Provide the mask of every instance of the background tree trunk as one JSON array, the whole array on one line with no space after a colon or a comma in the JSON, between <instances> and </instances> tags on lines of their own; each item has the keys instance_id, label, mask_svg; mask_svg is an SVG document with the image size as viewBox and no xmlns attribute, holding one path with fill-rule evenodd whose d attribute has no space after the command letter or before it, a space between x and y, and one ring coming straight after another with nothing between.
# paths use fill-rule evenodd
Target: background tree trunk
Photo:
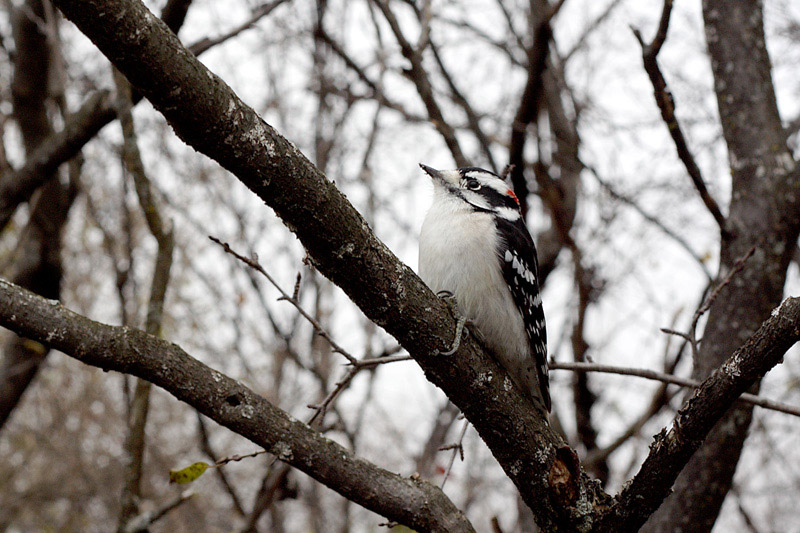
<instances>
[{"instance_id":1,"label":"background tree trunk","mask_svg":"<svg viewBox=\"0 0 800 533\"><path fill-rule=\"evenodd\" d=\"M722 128L728 150L733 180L727 234L722 235L720 278L724 277L752 246L755 250L733 282L722 290L711 308L698 356L694 361L693 377L703 379L726 358L731 349L752 333L782 299L788 265L800 231L800 173L787 147L787 136L779 116L771 74L771 66L764 38L762 1L706 0L702 6ZM737 403L719 422L677 480L673 493L647 523L643 531L654 532L689 531L711 531L730 488L752 417L752 406Z\"/></svg>"}]
</instances>

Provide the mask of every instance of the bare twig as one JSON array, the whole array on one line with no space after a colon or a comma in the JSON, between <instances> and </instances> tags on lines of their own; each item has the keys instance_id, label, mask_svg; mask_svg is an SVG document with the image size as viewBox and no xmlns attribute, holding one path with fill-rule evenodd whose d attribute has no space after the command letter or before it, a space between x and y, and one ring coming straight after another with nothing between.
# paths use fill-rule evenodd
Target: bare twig
<instances>
[{"instance_id":1,"label":"bare twig","mask_svg":"<svg viewBox=\"0 0 800 533\"><path fill-rule=\"evenodd\" d=\"M698 345L700 341L696 338L697 326L700 318L709 310L720 293L743 268L746 262L752 255L755 251L757 245L753 245L742 257L738 258L731 269L726 276L711 292L704 302L698 308L693 316L689 332L684 334L669 330L664 331L667 333L676 334L688 340L692 349L693 360L697 360L698 354Z\"/></svg>"},{"instance_id":2,"label":"bare twig","mask_svg":"<svg viewBox=\"0 0 800 533\"><path fill-rule=\"evenodd\" d=\"M286 301L295 307L302 316L313 326L316 333L327 340L333 350L346 358L352 365L358 365L358 360L334 340L327 331L323 328L320 323L304 310L297 299L285 292L275 280L256 259L248 258L236 252L226 243L213 236L209 236L209 239L221 246L225 252L231 255L251 268L264 276L281 294L280 300Z\"/></svg>"},{"instance_id":3,"label":"bare twig","mask_svg":"<svg viewBox=\"0 0 800 533\"><path fill-rule=\"evenodd\" d=\"M497 166L491 151L491 142L480 124L480 118L462 92L460 91L445 65L438 51L438 47L431 41L429 45L440 71L446 82L450 90L451 96L454 102L460 106L465 112L469 126L479 143L486 159L492 171L496 173L498 171Z\"/></svg>"},{"instance_id":4,"label":"bare twig","mask_svg":"<svg viewBox=\"0 0 800 533\"><path fill-rule=\"evenodd\" d=\"M694 259L705 275L709 280L713 280L713 276L698 253L693 249L685 239L667 227L654 216L643 210L639 204L627 196L619 192L600 176L596 169L582 161L581 163L589 172L603 189L607 191L613 198L633 208L639 215L662 231L666 235L682 248Z\"/></svg>"},{"instance_id":5,"label":"bare twig","mask_svg":"<svg viewBox=\"0 0 800 533\"><path fill-rule=\"evenodd\" d=\"M716 201L709 192L702 177L701 172L689 148L682 130L675 114L675 102L657 62L657 56L666 38L673 0L665 0L659 25L656 35L650 44L646 44L639 30L632 27L634 35L642 47L642 54L644 66L654 88L656 102L661 112L662 118L667 126L676 148L679 158L683 163L704 204L717 222L723 234L728 232L727 223Z\"/></svg>"},{"instance_id":6,"label":"bare twig","mask_svg":"<svg viewBox=\"0 0 800 533\"><path fill-rule=\"evenodd\" d=\"M244 516L245 512L240 497L233 486L228 479L224 469L219 468L215 470L221 482L230 496L235 510L239 515ZM216 462L216 454L212 447L206 426L201 414L197 412L198 428L198 432L200 439L201 448L207 456Z\"/></svg>"},{"instance_id":7,"label":"bare twig","mask_svg":"<svg viewBox=\"0 0 800 533\"><path fill-rule=\"evenodd\" d=\"M238 35L247 29L252 28L254 24L264 17L268 15L276 8L289 0L275 0L261 5L253 10L250 18L223 34L213 38L204 38L192 44L189 48L197 55L201 54L209 49L230 39Z\"/></svg>"},{"instance_id":8,"label":"bare twig","mask_svg":"<svg viewBox=\"0 0 800 533\"><path fill-rule=\"evenodd\" d=\"M171 511L190 499L193 495L192 490L186 490L176 495L156 510L142 513L132 518L125 526L124 533L137 533L146 532L148 528L157 522L161 518Z\"/></svg>"},{"instance_id":9,"label":"bare twig","mask_svg":"<svg viewBox=\"0 0 800 533\"><path fill-rule=\"evenodd\" d=\"M136 192L146 223L157 244L157 253L153 269L152 282L145 323L145 330L149 335L160 336L164 305L173 257L174 239L170 224L162 218L158 205L153 195L138 146L132 114L133 101L129 82L115 68L114 77L117 88L117 111L123 134L123 166L133 178ZM141 495L141 482L145 444L145 430L149 408L150 383L145 380L137 379L130 410L129 431L125 446L128 457L126 477L122 495L122 508L120 516L120 529L127 529L127 524L138 512Z\"/></svg>"},{"instance_id":10,"label":"bare twig","mask_svg":"<svg viewBox=\"0 0 800 533\"><path fill-rule=\"evenodd\" d=\"M422 64L421 50L415 49L406 38L394 13L390 8L386 0L372 0L382 13L389 25L401 49L403 56L412 64L408 74L425 106L431 123L442 136L458 167L469 166L469 163L461 148L453 127L445 119L433 91L429 76Z\"/></svg>"},{"instance_id":11,"label":"bare twig","mask_svg":"<svg viewBox=\"0 0 800 533\"><path fill-rule=\"evenodd\" d=\"M433 468L437 454L444 442L449 431L459 414L458 408L447 399L439 410L429 436L416 459L415 470L424 479L429 479L433 474Z\"/></svg>"},{"instance_id":12,"label":"bare twig","mask_svg":"<svg viewBox=\"0 0 800 533\"><path fill-rule=\"evenodd\" d=\"M453 450L447 466L445 470L443 479L439 488L443 489L448 479L454 463L457 454L460 455L461 460L464 460L463 442L465 434L469 426L469 422L465 419L457 441L457 442L451 445L442 446L439 451L444 451L449 449Z\"/></svg>"},{"instance_id":13,"label":"bare twig","mask_svg":"<svg viewBox=\"0 0 800 533\"><path fill-rule=\"evenodd\" d=\"M537 22L532 15L530 30L533 44L525 50L528 58L527 69L527 80L521 95L519 105L511 126L509 154L509 164L514 166L511 172L511 182L519 200L523 218L526 214L528 206L527 198L529 192L527 183L524 173L526 167L523 155L527 137L527 129L529 125L536 122L543 94L543 75L546 68L552 34L549 17L545 16Z\"/></svg>"},{"instance_id":14,"label":"bare twig","mask_svg":"<svg viewBox=\"0 0 800 533\"><path fill-rule=\"evenodd\" d=\"M568 370L578 372L595 372L633 376L690 388L698 388L702 382L693 379L681 377L652 370L591 363L559 362L550 362L548 366L553 370ZM795 406L771 400L756 395L744 393L739 397L739 401L752 404L767 409L785 413L795 416L800 416L800 407Z\"/></svg>"}]
</instances>

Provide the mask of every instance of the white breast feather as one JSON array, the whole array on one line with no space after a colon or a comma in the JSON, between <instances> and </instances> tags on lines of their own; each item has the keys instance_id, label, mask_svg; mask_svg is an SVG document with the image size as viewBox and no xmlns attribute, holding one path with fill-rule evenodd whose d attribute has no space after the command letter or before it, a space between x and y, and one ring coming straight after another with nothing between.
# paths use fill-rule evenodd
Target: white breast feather
<instances>
[{"instance_id":1,"label":"white breast feather","mask_svg":"<svg viewBox=\"0 0 800 533\"><path fill-rule=\"evenodd\" d=\"M497 255L496 229L491 215L474 211L463 201L436 187L433 206L426 216L421 231L419 257L419 275L434 292L448 290L456 296L459 311L474 322L488 348L496 354L500 361L522 388L538 394L533 358L522 318L515 305L502 273Z\"/></svg>"}]
</instances>

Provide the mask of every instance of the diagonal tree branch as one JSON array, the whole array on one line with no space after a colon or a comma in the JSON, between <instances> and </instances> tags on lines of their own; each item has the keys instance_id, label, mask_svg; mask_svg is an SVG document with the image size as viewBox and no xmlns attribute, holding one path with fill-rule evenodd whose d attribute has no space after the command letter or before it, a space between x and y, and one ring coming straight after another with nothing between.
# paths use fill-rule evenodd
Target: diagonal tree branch
<instances>
[{"instance_id":1,"label":"diagonal tree branch","mask_svg":"<svg viewBox=\"0 0 800 533\"><path fill-rule=\"evenodd\" d=\"M352 500L375 512L422 531L475 531L464 516L439 489L427 483L393 474L353 455L344 448L309 428L238 382L214 370L188 355L178 346L133 328L103 325L70 311L55 302L35 295L0 278L0 324L66 353L87 364L140 377L164 389L210 418L263 447L287 463L306 473Z\"/></svg>"},{"instance_id":2,"label":"diagonal tree branch","mask_svg":"<svg viewBox=\"0 0 800 533\"><path fill-rule=\"evenodd\" d=\"M645 43L639 29L633 29L634 34L641 46L644 66L654 88L655 98L664 122L667 126L676 148L679 157L685 167L703 202L718 224L723 233L728 232L727 223L716 201L711 195L706 186L698 166L689 148L682 130L675 114L675 101L657 62L657 56L666 38L673 1L665 0L658 29L653 41L649 44Z\"/></svg>"},{"instance_id":3,"label":"diagonal tree branch","mask_svg":"<svg viewBox=\"0 0 800 533\"><path fill-rule=\"evenodd\" d=\"M415 85L418 93L426 108L431 122L443 138L457 166L462 167L469 166L469 163L461 148L453 128L444 118L440 107L437 102L429 76L422 63L421 49L415 49L406 38L395 15L388 4L388 0L373 0L386 19L401 49L403 56L412 64L408 75Z\"/></svg>"},{"instance_id":4,"label":"diagonal tree branch","mask_svg":"<svg viewBox=\"0 0 800 533\"><path fill-rule=\"evenodd\" d=\"M651 451L636 476L627 484L616 498L616 504L602 522L601 531L636 531L661 503L668 494L672 484L690 457L700 446L708 433L736 399L773 367L781 362L786 351L800 340L800 298L787 298L748 340L728 360L703 382L693 395L677 413L669 430L662 430L650 447Z\"/></svg>"},{"instance_id":5,"label":"diagonal tree branch","mask_svg":"<svg viewBox=\"0 0 800 533\"><path fill-rule=\"evenodd\" d=\"M429 379L443 390L474 425L530 506L537 508L541 525L554 530L573 531L590 518L576 509L591 509L596 501L609 499L579 471L574 453L566 447L494 360L488 357L472 337L463 342L456 357L438 355L451 342L456 323L449 310L408 267L402 264L374 235L345 197L292 145L245 105L222 80L210 73L144 5L135 0L61 1L57 6L84 31L140 91L163 113L181 139L216 160L269 204L300 239L317 269L342 288L370 319L396 337L424 369Z\"/></svg>"},{"instance_id":6,"label":"diagonal tree branch","mask_svg":"<svg viewBox=\"0 0 800 533\"><path fill-rule=\"evenodd\" d=\"M108 91L102 90L90 95L77 112L68 117L62 130L47 137L29 157L20 169L0 176L0 231L4 228L19 205L29 199L35 190L41 186L58 167L78 154L82 147L97 135L99 131L117 117L114 103ZM285 0L275 0L256 9L249 20L223 35L212 39L203 39L189 46L189 50L198 56L213 47L237 35L268 14L275 8L282 4ZM161 18L175 34L183 23L186 13L192 0L170 0L164 8ZM134 92L133 97L134 105L141 100L142 95Z\"/></svg>"},{"instance_id":7,"label":"diagonal tree branch","mask_svg":"<svg viewBox=\"0 0 800 533\"><path fill-rule=\"evenodd\" d=\"M46 138L27 159L25 165L17 171L5 175L0 178L0 231L5 227L19 204L28 200L36 189L55 173L59 166L76 155L85 144L98 133L100 129L112 120L116 114L108 91L97 91L81 107L79 111L69 117L63 130Z\"/></svg>"},{"instance_id":8,"label":"diagonal tree branch","mask_svg":"<svg viewBox=\"0 0 800 533\"><path fill-rule=\"evenodd\" d=\"M236 96L222 80L210 73L139 0L55 0L63 12L76 23L166 118L182 140L219 162L272 207L305 246L316 268L344 290L371 320L396 337L421 366L429 380L441 388L470 420L537 517L540 527L549 531L574 531L591 529L611 503L610 498L581 472L576 456L544 421L537 417L530 403L498 364L486 356L472 336L466 339L452 358L439 354L451 342L456 323L448 308L374 236L364 220L333 185L296 149ZM210 381L211 391L179 388L201 412L210 411L212 400L226 402L232 430L259 419L262 437L267 427L260 418L275 412L271 405L257 401L250 392L230 395ZM647 466L670 461L652 484L636 489L649 500L639 503L628 490L606 523L639 521L646 509L657 506L691 452L684 448L679 455L668 455ZM348 475L357 475L354 459L343 464L336 457L334 470L323 464L314 473L347 495L352 489ZM130 331L128 342L139 358L125 357L114 366L141 372L136 366L155 340ZM20 329L21 306L32 301L27 295L7 310L5 323ZM188 377L185 371L163 371L160 357L153 380L168 385L169 379ZM57 328L40 332L52 344L65 332ZM292 454L292 459L310 472L311 466ZM195 369L199 363L188 361L184 354L179 361ZM103 354L77 353L89 361ZM277 440L268 445L282 456ZM702 427L693 426L693 439L701 433ZM719 408L719 401L712 398L711 409ZM706 421L709 417L704 411L696 415ZM10 296L0 291L0 303Z\"/></svg>"}]
</instances>

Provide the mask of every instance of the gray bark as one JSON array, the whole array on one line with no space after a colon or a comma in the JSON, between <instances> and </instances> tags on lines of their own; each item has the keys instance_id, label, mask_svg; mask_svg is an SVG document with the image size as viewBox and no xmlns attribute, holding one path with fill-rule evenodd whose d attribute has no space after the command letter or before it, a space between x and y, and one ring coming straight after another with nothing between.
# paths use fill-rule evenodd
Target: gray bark
<instances>
[{"instance_id":1,"label":"gray bark","mask_svg":"<svg viewBox=\"0 0 800 533\"><path fill-rule=\"evenodd\" d=\"M720 294L711 308L698 357L694 362L693 377L703 380L739 344L754 331L781 299L789 260L800 230L800 171L786 145L787 139L779 116L764 37L762 3L752 0L707 0L702 5L723 133L728 147L732 176L732 193L727 224L728 233L722 236L720 277L725 277L739 257L756 245L756 251L733 280ZM675 483L674 492L648 523L643 531L711 531L729 490L752 417L752 406L737 404L721 419Z\"/></svg>"}]
</instances>

